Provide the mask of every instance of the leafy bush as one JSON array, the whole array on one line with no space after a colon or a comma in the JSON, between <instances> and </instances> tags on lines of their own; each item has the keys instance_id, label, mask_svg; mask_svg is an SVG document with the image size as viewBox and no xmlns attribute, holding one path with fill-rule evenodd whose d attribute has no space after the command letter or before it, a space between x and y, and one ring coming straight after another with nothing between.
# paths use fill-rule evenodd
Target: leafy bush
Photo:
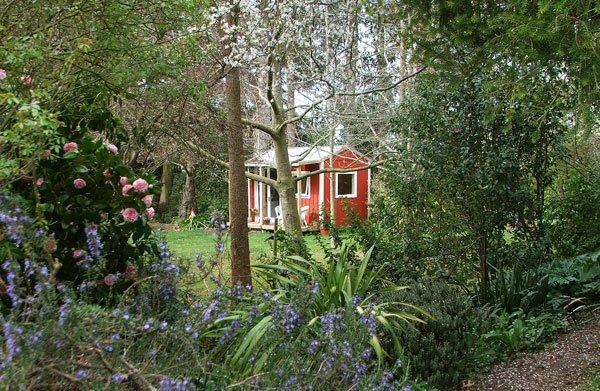
<instances>
[{"instance_id":1,"label":"leafy bush","mask_svg":"<svg viewBox=\"0 0 600 391\"><path fill-rule=\"evenodd\" d=\"M104 144L101 140L94 140L89 135L71 140L63 145L51 145L42 154L42 158L38 161L32 176L23 178L11 185L11 192L24 201L24 209L38 211L37 219L40 227L45 226L56 243L51 255L59 264L56 274L57 279L78 284L91 278L88 271L91 265L104 276L126 273L128 267L141 269L144 255L151 252L158 254L158 246L150 240L151 230L147 223L154 213L151 203L152 197L158 190L153 177L143 171L139 177L120 163L116 146ZM104 289L97 288L99 297L105 295Z\"/></svg>"},{"instance_id":2,"label":"leafy bush","mask_svg":"<svg viewBox=\"0 0 600 391\"><path fill-rule=\"evenodd\" d=\"M311 322L315 321L323 314L333 309L350 307L359 314L373 314L377 319L387 330L391 339L394 343L394 348L399 358L402 354L402 348L395 331L402 328L401 323L423 322L420 316L430 316L427 312L411 304L398 302L391 303L383 302L373 305L369 304L380 290L380 276L381 270L371 270L367 268L370 259L371 249L365 254L360 264L356 265L350 262L349 256L350 250L343 244L337 261L330 263L327 269L323 270L316 264L305 260L299 257L293 257L279 265L255 265L266 278L277 282L278 287L285 290L295 286L309 283L314 285L316 291L314 299L309 302L308 310L311 315ZM380 347L380 340L374 333L371 342L380 361L383 353ZM401 287L392 286L385 289L387 291L401 290ZM407 308L416 311L417 315L406 312Z\"/></svg>"},{"instance_id":3,"label":"leafy bush","mask_svg":"<svg viewBox=\"0 0 600 391\"><path fill-rule=\"evenodd\" d=\"M527 314L523 310L518 310L511 313L502 311L498 314L491 314L490 322L494 325L493 330L482 335L482 339L488 343L492 342L498 344L499 352L499 356L504 357L509 354L524 350L535 349L541 347L543 342L547 342L557 331L564 328L564 323L560 315L548 313L543 313L539 315Z\"/></svg>"},{"instance_id":4,"label":"leafy bush","mask_svg":"<svg viewBox=\"0 0 600 391\"><path fill-rule=\"evenodd\" d=\"M594 303L600 301L600 265L598 261L600 256L600 252L583 254L579 256L561 260L556 260L544 268L548 274L548 281L554 297L565 297L565 300L571 300L571 298L584 298L589 303Z\"/></svg>"},{"instance_id":5,"label":"leafy bush","mask_svg":"<svg viewBox=\"0 0 600 391\"><path fill-rule=\"evenodd\" d=\"M528 269L519 263L508 270L502 270L502 267L498 268L491 267L494 272L495 278L491 280L486 295L486 302L509 313L520 310L526 313L536 310L543 310L546 305L549 298L550 289L549 284L549 276L544 266Z\"/></svg>"},{"instance_id":6,"label":"leafy bush","mask_svg":"<svg viewBox=\"0 0 600 391\"><path fill-rule=\"evenodd\" d=\"M445 283L428 279L412 284L405 290L381 294L378 299L384 302L407 302L424 309L435 318L424 323L416 323L414 328L407 328L399 337L406 358L410 363L410 375L419 377L436 387L443 388L453 386L470 375L475 367L473 347L475 341L482 331L486 311L475 307L470 299L462 294L456 288Z\"/></svg>"},{"instance_id":7,"label":"leafy bush","mask_svg":"<svg viewBox=\"0 0 600 391\"><path fill-rule=\"evenodd\" d=\"M25 215L14 203L3 200L0 227L2 242L10 257L15 248L22 248L28 257L26 262L5 264L1 295L12 303L0 315L2 330L0 341L5 348L0 353L0 387L12 390L16 386L33 389L143 389L176 390L221 389L236 386L242 389L273 388L290 391L300 389L327 390L343 388L382 390L406 390L404 368L396 362L378 363L376 347L371 342L378 326L376 307L368 307L360 314L352 301L341 307L332 306L315 319L310 303L318 301L320 289L315 285L294 284L273 292L252 292L244 287L224 288L212 273L217 264L197 257L195 263L171 260L167 246L160 245L160 256L146 255L142 268L130 276L114 276L114 280L129 278L133 282L111 309L95 304L89 280L78 285L58 282L47 265L43 250L50 239L45 231L33 229L36 223ZM198 287L207 278L218 286L211 295L198 291ZM37 281L32 290L29 285L31 276ZM265 338L256 339L261 332Z\"/></svg>"},{"instance_id":8,"label":"leafy bush","mask_svg":"<svg viewBox=\"0 0 600 391\"><path fill-rule=\"evenodd\" d=\"M568 170L567 179L558 183L563 193L554 193L549 197L547 219L547 231L558 257L571 257L575 255L598 250L600 246L600 211L597 206L600 202L600 167L593 157L586 160L581 162L570 162L577 168ZM589 154L596 156L595 151ZM597 147L588 147L593 150Z\"/></svg>"}]
</instances>

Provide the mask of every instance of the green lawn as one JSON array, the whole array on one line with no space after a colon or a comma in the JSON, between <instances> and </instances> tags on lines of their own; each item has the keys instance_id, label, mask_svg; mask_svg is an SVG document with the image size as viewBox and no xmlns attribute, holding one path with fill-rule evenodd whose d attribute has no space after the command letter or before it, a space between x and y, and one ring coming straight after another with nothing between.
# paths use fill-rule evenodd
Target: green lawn
<instances>
[{"instance_id":1,"label":"green lawn","mask_svg":"<svg viewBox=\"0 0 600 391\"><path fill-rule=\"evenodd\" d=\"M192 259L197 253L201 255L203 259L208 259L216 254L215 247L217 237L211 232L200 230L195 230L191 231L159 231L167 241L167 245L172 254L176 258ZM272 236L272 232L249 232L249 239L251 258L251 264L259 263L261 258L265 260L269 260L273 258L272 241L268 239ZM305 239L311 253L318 262L324 260L324 252L318 243L315 235L306 235ZM213 273L217 277L222 281L226 281L230 279L230 267L229 260L225 258L225 261L216 268ZM215 287L214 283L205 279L198 284L195 288L202 292L211 292ZM226 248L225 255L229 254L229 237L227 234ZM261 281L255 278L254 283L255 287L261 287ZM328 243L329 237L325 236L320 238L324 243Z\"/></svg>"},{"instance_id":2,"label":"green lawn","mask_svg":"<svg viewBox=\"0 0 600 391\"><path fill-rule=\"evenodd\" d=\"M175 256L185 258L191 258L197 253L204 257L209 257L215 254L216 235L215 237L212 232L201 230L195 230L191 231L164 231L164 235L168 243L168 247ZM273 257L272 240L267 240L272 236L272 232L249 232L249 239L251 258L251 262L254 263L261 257ZM316 260L323 260L324 254L314 235L306 235L305 239L310 251ZM321 239L326 242L329 238L325 236ZM229 245L229 236L228 238L226 245Z\"/></svg>"}]
</instances>

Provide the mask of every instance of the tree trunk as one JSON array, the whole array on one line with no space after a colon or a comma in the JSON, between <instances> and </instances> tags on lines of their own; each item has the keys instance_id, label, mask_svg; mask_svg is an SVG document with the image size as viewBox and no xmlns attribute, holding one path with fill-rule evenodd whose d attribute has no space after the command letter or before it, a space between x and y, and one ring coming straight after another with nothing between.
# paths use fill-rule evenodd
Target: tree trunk
<instances>
[{"instance_id":1,"label":"tree trunk","mask_svg":"<svg viewBox=\"0 0 600 391\"><path fill-rule=\"evenodd\" d=\"M195 168L193 164L188 162L185 166L185 170L186 178L182 194L182 200L180 206L179 213L179 217L184 219L188 217L190 213L191 209L194 205L195 201Z\"/></svg>"},{"instance_id":2,"label":"tree trunk","mask_svg":"<svg viewBox=\"0 0 600 391\"><path fill-rule=\"evenodd\" d=\"M241 108L240 68L233 68L226 78L226 93L227 115L226 122L228 145L229 171L229 210L231 245L231 258L232 280L233 285L251 286L252 282L251 275L247 218L248 209L247 192L247 182L245 176ZM237 15L228 14L226 18L228 26L237 25ZM237 14L235 8L232 12Z\"/></svg>"},{"instance_id":3,"label":"tree trunk","mask_svg":"<svg viewBox=\"0 0 600 391\"><path fill-rule=\"evenodd\" d=\"M295 237L299 242L303 242L302 234L302 230L299 213L298 212L295 192L296 188L296 181L292 174L292 168L289 159L287 141L287 135L284 131L277 136L273 138L279 185L277 189L279 194L284 222L284 229Z\"/></svg>"},{"instance_id":4,"label":"tree trunk","mask_svg":"<svg viewBox=\"0 0 600 391\"><path fill-rule=\"evenodd\" d=\"M479 248L480 264L480 274L481 286L482 298L485 302L487 294L487 233L484 229L480 234L480 244Z\"/></svg>"},{"instance_id":5,"label":"tree trunk","mask_svg":"<svg viewBox=\"0 0 600 391\"><path fill-rule=\"evenodd\" d=\"M291 110L295 107L295 91L296 87L294 77L294 65L293 60L289 59L288 61L287 68L286 84L287 88L287 106L289 111L287 117L290 118L294 118L297 114L295 110ZM296 147L296 123L288 124L286 129L287 135L287 139L288 147Z\"/></svg>"},{"instance_id":6,"label":"tree trunk","mask_svg":"<svg viewBox=\"0 0 600 391\"><path fill-rule=\"evenodd\" d=\"M163 163L162 174L162 180L163 184L161 190L159 202L157 208L157 212L161 219L168 210L168 203L172 188L173 182L173 165L167 160Z\"/></svg>"}]
</instances>

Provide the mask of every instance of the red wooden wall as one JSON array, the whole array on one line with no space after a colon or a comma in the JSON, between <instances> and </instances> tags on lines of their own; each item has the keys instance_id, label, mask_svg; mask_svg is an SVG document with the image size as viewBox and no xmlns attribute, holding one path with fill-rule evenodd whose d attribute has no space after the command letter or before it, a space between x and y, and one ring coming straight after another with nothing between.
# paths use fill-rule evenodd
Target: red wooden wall
<instances>
[{"instance_id":1,"label":"red wooden wall","mask_svg":"<svg viewBox=\"0 0 600 391\"><path fill-rule=\"evenodd\" d=\"M348 205L363 219L368 218L368 193L369 169L357 171L357 196L354 198L336 198L336 226L347 225L346 214L344 210L344 205ZM356 168L368 165L368 161L355 161L357 156L351 151L346 150L338 153L344 157L335 156L334 161L334 168ZM324 207L325 211L329 211L330 201L330 196L329 175L335 175L335 173L326 173L324 176ZM329 168L329 159L324 162L324 168Z\"/></svg>"}]
</instances>

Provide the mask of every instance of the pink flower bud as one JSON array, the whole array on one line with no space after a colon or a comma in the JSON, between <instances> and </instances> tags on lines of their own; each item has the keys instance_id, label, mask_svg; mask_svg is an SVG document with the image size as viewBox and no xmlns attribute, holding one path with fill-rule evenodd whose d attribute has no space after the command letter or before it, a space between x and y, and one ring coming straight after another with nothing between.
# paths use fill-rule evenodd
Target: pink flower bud
<instances>
[{"instance_id":1,"label":"pink flower bud","mask_svg":"<svg viewBox=\"0 0 600 391\"><path fill-rule=\"evenodd\" d=\"M151 208L147 208L146 211L147 214L149 219L152 219L154 216L155 212L154 208L150 207Z\"/></svg>"},{"instance_id":2,"label":"pink flower bud","mask_svg":"<svg viewBox=\"0 0 600 391\"><path fill-rule=\"evenodd\" d=\"M107 169L103 171L103 176L104 176L108 178L111 176L110 171L111 170Z\"/></svg>"},{"instance_id":3,"label":"pink flower bud","mask_svg":"<svg viewBox=\"0 0 600 391\"><path fill-rule=\"evenodd\" d=\"M117 155L118 153L118 148L113 144L107 144L107 148L114 154Z\"/></svg>"},{"instance_id":4,"label":"pink flower bud","mask_svg":"<svg viewBox=\"0 0 600 391\"><path fill-rule=\"evenodd\" d=\"M105 285L110 286L114 285L114 276L113 274L109 274L105 276L103 280Z\"/></svg>"},{"instance_id":5,"label":"pink flower bud","mask_svg":"<svg viewBox=\"0 0 600 391\"><path fill-rule=\"evenodd\" d=\"M141 199L144 203L147 206L145 207L150 207L152 204L152 196L150 195L146 195Z\"/></svg>"},{"instance_id":6,"label":"pink flower bud","mask_svg":"<svg viewBox=\"0 0 600 391\"><path fill-rule=\"evenodd\" d=\"M127 194L129 190L133 188L133 187L134 186L126 184L128 185L124 185L124 187L122 189L122 195L124 196L128 196L128 194Z\"/></svg>"},{"instance_id":7,"label":"pink flower bud","mask_svg":"<svg viewBox=\"0 0 600 391\"><path fill-rule=\"evenodd\" d=\"M77 249L73 251L73 258L81 258L79 257L83 256L83 250L79 249Z\"/></svg>"},{"instance_id":8,"label":"pink flower bud","mask_svg":"<svg viewBox=\"0 0 600 391\"><path fill-rule=\"evenodd\" d=\"M4 69L0 69L0 79L3 79L7 77L6 71Z\"/></svg>"},{"instance_id":9,"label":"pink flower bud","mask_svg":"<svg viewBox=\"0 0 600 391\"><path fill-rule=\"evenodd\" d=\"M121 185L121 186L125 186L128 182L128 178L126 177L121 177L119 181Z\"/></svg>"},{"instance_id":10,"label":"pink flower bud","mask_svg":"<svg viewBox=\"0 0 600 391\"><path fill-rule=\"evenodd\" d=\"M57 249L57 244L54 238L49 238L46 243L46 248L50 253L54 253Z\"/></svg>"},{"instance_id":11,"label":"pink flower bud","mask_svg":"<svg viewBox=\"0 0 600 391\"><path fill-rule=\"evenodd\" d=\"M51 153L52 152L48 149L47 149L42 152L41 152L40 156L42 159L46 159L46 158L50 157Z\"/></svg>"},{"instance_id":12,"label":"pink flower bud","mask_svg":"<svg viewBox=\"0 0 600 391\"><path fill-rule=\"evenodd\" d=\"M73 181L73 183L75 188L78 189L82 189L86 187L86 183L85 180L81 179L82 178L78 178Z\"/></svg>"},{"instance_id":13,"label":"pink flower bud","mask_svg":"<svg viewBox=\"0 0 600 391\"><path fill-rule=\"evenodd\" d=\"M78 145L74 142L70 142L65 144L64 143L63 149L66 153L67 152L71 150L78 150Z\"/></svg>"},{"instance_id":14,"label":"pink flower bud","mask_svg":"<svg viewBox=\"0 0 600 391\"><path fill-rule=\"evenodd\" d=\"M39 188L44 182L44 179L42 178L38 178L36 182L36 184Z\"/></svg>"}]
</instances>

